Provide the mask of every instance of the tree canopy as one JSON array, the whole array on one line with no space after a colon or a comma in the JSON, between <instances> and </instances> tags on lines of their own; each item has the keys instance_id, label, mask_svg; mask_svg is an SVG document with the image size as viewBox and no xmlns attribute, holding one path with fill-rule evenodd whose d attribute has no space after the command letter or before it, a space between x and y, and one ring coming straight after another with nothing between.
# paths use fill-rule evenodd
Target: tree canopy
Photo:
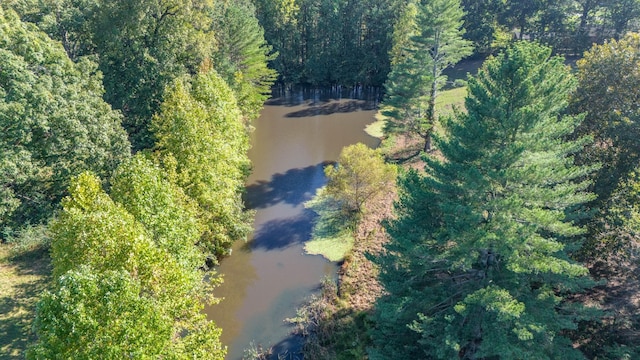
<instances>
[{"instance_id":1,"label":"tree canopy","mask_svg":"<svg viewBox=\"0 0 640 360\"><path fill-rule=\"evenodd\" d=\"M581 215L578 207L594 197L586 191L588 184L583 178L594 168L574 165L572 154L581 149L588 139L564 140L580 122L582 117L561 116L575 83L561 57L550 57L551 50L533 43L519 42L483 65L477 77L470 79L466 106L469 114L461 114L443 124L444 134L434 138L443 158L427 157L425 173L410 172L402 179L401 198L396 208L398 218L387 226L391 238L386 254L377 259L382 268L380 278L388 293L377 304L372 358L450 358L475 359L498 357L502 359L581 358L561 332L576 327L575 321L586 315L578 308L563 300L566 295L588 285L587 269L568 257L576 236L585 232L573 222Z\"/></svg>"},{"instance_id":2,"label":"tree canopy","mask_svg":"<svg viewBox=\"0 0 640 360\"><path fill-rule=\"evenodd\" d=\"M595 140L584 152L579 154L578 161L587 164L600 161L604 166L591 177L595 180L591 188L599 196L592 206L599 208L598 214L589 224L590 234L586 253L603 258L614 252L628 251L635 231L625 226L629 212L619 211L624 207L633 208L633 201L629 202L627 183L636 171L640 154L638 123L640 112L637 105L640 98L640 34L630 33L618 41L612 40L600 45L594 45L577 63L578 88L571 100L571 112L586 112L585 120L577 130L577 134L593 136Z\"/></svg>"},{"instance_id":3,"label":"tree canopy","mask_svg":"<svg viewBox=\"0 0 640 360\"><path fill-rule=\"evenodd\" d=\"M398 22L396 30L396 46L402 50L396 50L396 58L385 86L387 93L385 98L383 114L389 118L387 130L406 132L416 134L424 139L424 151L431 151L431 136L436 122L435 105L437 94L446 82L446 78L442 72L453 65L472 52L469 41L462 38L462 20L463 12L459 0L429 0L414 4L410 2L407 6L401 19L407 23ZM404 31L406 26L408 39L403 37L399 33Z\"/></svg>"},{"instance_id":4,"label":"tree canopy","mask_svg":"<svg viewBox=\"0 0 640 360\"><path fill-rule=\"evenodd\" d=\"M277 76L277 72L267 66L268 61L272 61L277 57L277 53L272 53L272 47L265 42L264 31L256 18L254 5L247 0L237 0L229 2L217 2L218 9L213 14L217 17L213 22L213 30L217 43L217 47L213 55L213 66L235 92L240 110L250 121L257 118L265 100L269 97L272 86Z\"/></svg>"},{"instance_id":5,"label":"tree canopy","mask_svg":"<svg viewBox=\"0 0 640 360\"><path fill-rule=\"evenodd\" d=\"M232 91L214 69L191 78L184 77L176 80L168 90L159 114L152 120L152 129L157 139L155 151L159 160L169 175L169 179L183 189L185 193L197 203L200 221L207 226L200 244L210 254L222 255L226 254L232 242L246 237L251 227L251 213L244 211L241 194L250 164L246 154L249 147L248 133L245 128L240 111Z\"/></svg>"},{"instance_id":6,"label":"tree canopy","mask_svg":"<svg viewBox=\"0 0 640 360\"><path fill-rule=\"evenodd\" d=\"M130 180L135 183L128 189L131 193L121 197L123 201L136 200L146 194L152 199L164 198L167 205L173 198L173 206L161 207L162 202L154 202L152 206L137 203L127 204L143 222L127 211L123 205L112 200L102 189L98 178L89 173L82 173L71 182L70 194L63 202L64 209L53 225L52 257L57 284L53 291L45 293L38 306L35 327L38 340L29 353L33 359L47 358L52 354L64 354L76 358L93 358L98 354L102 357L116 359L125 354L139 358L160 356L183 359L206 356L215 359L223 359L226 350L219 342L220 329L206 319L202 311L204 302L212 300L203 273L200 269L202 255L188 239L183 237L186 231L197 235L199 231L186 229L197 225L192 219L183 224L171 223L173 218L188 212L188 208L180 208L180 202L175 190L168 181L163 181L157 168L138 156L120 167L115 183L122 192L124 185L119 181ZM218 280L212 272L210 279L214 285ZM67 331L71 336L62 337Z\"/></svg>"},{"instance_id":7,"label":"tree canopy","mask_svg":"<svg viewBox=\"0 0 640 360\"><path fill-rule=\"evenodd\" d=\"M366 210L367 204L382 194L386 193L389 187L394 184L396 175L395 167L385 164L381 153L369 148L361 142L344 148L341 152L336 165L330 165L325 168L325 174L327 178L327 185L323 195L331 197L340 205L342 211L348 214L359 214Z\"/></svg>"},{"instance_id":8,"label":"tree canopy","mask_svg":"<svg viewBox=\"0 0 640 360\"><path fill-rule=\"evenodd\" d=\"M91 170L102 176L108 175L121 161L129 156L130 147L121 125L122 116L101 99L103 94L102 77L94 63L86 59L73 63L67 56L62 46L37 29L34 25L22 22L15 12L0 10L0 59L2 66L0 81L0 186L0 226L6 231L26 223L39 223L49 219L69 184L69 178L85 170Z\"/></svg>"},{"instance_id":9,"label":"tree canopy","mask_svg":"<svg viewBox=\"0 0 640 360\"><path fill-rule=\"evenodd\" d=\"M31 359L93 359L152 358L172 355L165 350L170 348L172 332L172 320L159 311L151 298L139 296L143 289L139 281L123 270L97 273L88 267L81 267L58 278L57 283L58 291L54 293L48 292L44 294L38 305L35 327L40 337L38 345L30 349L27 357Z\"/></svg>"}]
</instances>

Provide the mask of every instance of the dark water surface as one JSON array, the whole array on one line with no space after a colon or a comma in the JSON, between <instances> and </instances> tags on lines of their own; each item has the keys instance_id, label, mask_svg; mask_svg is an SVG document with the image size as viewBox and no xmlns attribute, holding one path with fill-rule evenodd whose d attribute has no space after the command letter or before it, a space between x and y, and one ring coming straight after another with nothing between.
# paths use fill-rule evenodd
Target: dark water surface
<instances>
[{"instance_id":1,"label":"dark water surface","mask_svg":"<svg viewBox=\"0 0 640 360\"><path fill-rule=\"evenodd\" d=\"M313 293L319 289L320 281L326 276L335 277L337 266L321 257L304 254L303 243L309 239L314 215L303 206L325 182L323 167L336 159L344 146L360 142L375 147L379 141L364 133L365 126L374 121L375 101L335 99L342 96L363 95L357 92L329 93L335 98L326 100L327 93L298 91L285 94L268 102L256 123L252 139L252 148L249 155L253 163L253 171L247 182L246 202L248 207L256 210L254 233L249 243L235 243L232 255L222 261L218 270L224 277L225 283L215 290L215 296L225 298L222 302L207 309L207 314L223 331L221 341L230 348L226 360L241 359L245 348L251 343L265 347L273 346L276 352L290 354L285 359L295 359L300 344L295 337L290 336L291 327L284 322L285 318L295 316L297 308Z\"/></svg>"}]
</instances>

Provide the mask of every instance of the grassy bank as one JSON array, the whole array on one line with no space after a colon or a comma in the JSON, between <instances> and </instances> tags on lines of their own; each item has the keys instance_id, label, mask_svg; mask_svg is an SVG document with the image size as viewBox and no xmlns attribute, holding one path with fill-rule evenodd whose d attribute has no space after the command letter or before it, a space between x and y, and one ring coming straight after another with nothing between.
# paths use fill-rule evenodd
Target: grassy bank
<instances>
[{"instance_id":1,"label":"grassy bank","mask_svg":"<svg viewBox=\"0 0 640 360\"><path fill-rule=\"evenodd\" d=\"M47 246L36 245L24 247L10 244L0 244L0 359L22 359L29 343L34 340L31 328L35 313L35 306L41 292L50 286L51 264Z\"/></svg>"},{"instance_id":2,"label":"grassy bank","mask_svg":"<svg viewBox=\"0 0 640 360\"><path fill-rule=\"evenodd\" d=\"M366 348L370 345L368 332L370 325L369 315L377 298L383 290L377 280L377 271L374 264L367 258L366 253L375 254L381 251L387 238L380 222L392 215L393 202L396 197L394 191L368 204L368 210L362 217L355 230L353 246L344 259L339 271L339 286L331 280L324 281L322 294L313 298L308 305L300 309L296 318L289 320L297 325L297 332L305 337L304 353L306 359L341 360L366 358Z\"/></svg>"},{"instance_id":3,"label":"grassy bank","mask_svg":"<svg viewBox=\"0 0 640 360\"><path fill-rule=\"evenodd\" d=\"M459 87L441 91L436 99L436 112L441 116L447 116L453 114L453 109L457 109L464 110L464 100L467 94L467 87ZM375 116L376 121L370 124L365 128L365 132L374 137L379 138L385 137L384 130L385 122L385 118L379 111Z\"/></svg>"}]
</instances>

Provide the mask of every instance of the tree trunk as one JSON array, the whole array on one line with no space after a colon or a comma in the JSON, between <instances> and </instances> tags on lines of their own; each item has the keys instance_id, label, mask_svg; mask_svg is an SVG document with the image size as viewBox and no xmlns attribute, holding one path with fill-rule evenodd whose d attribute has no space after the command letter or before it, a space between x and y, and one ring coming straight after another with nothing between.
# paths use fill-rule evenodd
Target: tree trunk
<instances>
[{"instance_id":1,"label":"tree trunk","mask_svg":"<svg viewBox=\"0 0 640 360\"><path fill-rule=\"evenodd\" d=\"M431 134L431 130L427 131L425 136L424 137L425 143L424 148L424 152L426 153L431 151L432 145Z\"/></svg>"}]
</instances>

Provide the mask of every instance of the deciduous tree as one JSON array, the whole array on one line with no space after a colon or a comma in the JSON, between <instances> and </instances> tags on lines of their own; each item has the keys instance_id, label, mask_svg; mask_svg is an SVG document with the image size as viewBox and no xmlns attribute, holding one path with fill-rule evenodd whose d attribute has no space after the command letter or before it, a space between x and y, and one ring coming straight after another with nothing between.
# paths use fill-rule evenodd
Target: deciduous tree
<instances>
[{"instance_id":1,"label":"deciduous tree","mask_svg":"<svg viewBox=\"0 0 640 360\"><path fill-rule=\"evenodd\" d=\"M204 257L202 253L196 246L205 227L198 219L197 204L185 195L181 188L168 181L163 170L143 155L138 154L119 166L111 180L110 197L119 203L145 227L157 247L167 251L170 255L188 271L194 271L204 265Z\"/></svg>"},{"instance_id":2,"label":"deciduous tree","mask_svg":"<svg viewBox=\"0 0 640 360\"><path fill-rule=\"evenodd\" d=\"M593 175L594 182L592 189L599 196L593 205L599 209L598 215L590 222L590 235L585 250L592 255L601 256L614 251L627 249L630 232L618 219L621 212L609 210L619 209L620 204L628 201L621 185L629 180L629 175L634 172L640 159L640 150L638 124L640 113L637 105L640 98L640 34L629 34L619 41L614 40L592 47L577 64L578 87L571 101L571 112L586 112L585 120L578 129L577 134L594 136L595 140L586 150L578 156L578 161L586 164L600 161L604 166Z\"/></svg>"},{"instance_id":3,"label":"deciduous tree","mask_svg":"<svg viewBox=\"0 0 640 360\"><path fill-rule=\"evenodd\" d=\"M125 270L112 270L100 273L92 271L90 267L82 266L59 277L56 285L58 290L54 292L45 292L38 304L34 327L39 340L27 353L27 359L97 359L148 358L174 356L170 353L173 321L157 309L157 305L152 298L140 296L144 289L139 280L134 278Z\"/></svg>"},{"instance_id":4,"label":"deciduous tree","mask_svg":"<svg viewBox=\"0 0 640 360\"><path fill-rule=\"evenodd\" d=\"M212 48L215 44L211 29L210 2L203 0L142 0L133 2L126 0L102 1L91 21L90 28L93 35L93 42L100 61L100 69L104 74L105 98L113 107L122 111L125 118L124 124L135 150L153 148L154 140L149 131L149 123L152 117L158 110L164 96L164 90L174 79L187 73L195 74L203 61L210 57Z\"/></svg>"},{"instance_id":5,"label":"deciduous tree","mask_svg":"<svg viewBox=\"0 0 640 360\"><path fill-rule=\"evenodd\" d=\"M52 255L54 275L59 279L57 289L45 295L38 308L36 324L39 340L33 351L34 358L43 358L65 346L70 357L93 358L101 352L109 358L119 358L122 351L140 352L140 357L157 354L182 359L207 356L216 359L222 359L226 351L219 341L220 330L202 314L204 301L211 300L204 279L204 274L198 267L202 257L192 243L189 248L189 239L174 238L184 233L189 224L174 225L167 217L184 215L185 210L176 209L178 202L167 181L158 181L158 172L137 156L116 175L116 184L128 177L135 182L129 189L133 192L148 191L151 199L158 199L163 188L171 194L164 195L165 205L173 199L173 206L163 210L159 204L128 204L144 222L139 221L120 204L115 202L102 190L99 179L90 173L83 173L72 181L68 196L63 201L64 208L52 226ZM127 194L123 200L139 198L141 194ZM72 330L71 336L61 339L60 334ZM211 275L210 280L217 284L218 278Z\"/></svg>"},{"instance_id":6,"label":"deciduous tree","mask_svg":"<svg viewBox=\"0 0 640 360\"><path fill-rule=\"evenodd\" d=\"M346 214L359 214L366 210L366 205L380 195L388 192L389 188L395 184L396 172L395 168L385 163L383 157L378 151L372 149L361 143L344 147L341 152L336 165L330 165L325 168L325 174L328 180L323 196L329 196L335 199Z\"/></svg>"},{"instance_id":7,"label":"deciduous tree","mask_svg":"<svg viewBox=\"0 0 640 360\"><path fill-rule=\"evenodd\" d=\"M21 22L16 12L0 10L0 62L2 66L0 77L0 188L0 226L6 230L27 223L38 223L46 220L57 206L68 186L70 177L86 170L91 170L102 176L109 174L130 152L126 134L121 127L121 115L102 100L103 90L101 82L102 78L94 63L86 59L74 64L68 57L61 45L52 40L32 24Z\"/></svg>"},{"instance_id":8,"label":"deciduous tree","mask_svg":"<svg viewBox=\"0 0 640 360\"><path fill-rule=\"evenodd\" d=\"M153 118L152 128L157 139L156 152L165 169L169 174L169 179L181 187L188 196L195 200L199 207L199 218L207 227L200 243L208 253L220 256L227 253L233 241L245 238L251 228L250 213L244 211L241 195L250 164L246 153L249 147L248 134L243 124L242 117L232 90L214 70L193 77L177 79L168 90L159 115Z\"/></svg>"}]
</instances>

